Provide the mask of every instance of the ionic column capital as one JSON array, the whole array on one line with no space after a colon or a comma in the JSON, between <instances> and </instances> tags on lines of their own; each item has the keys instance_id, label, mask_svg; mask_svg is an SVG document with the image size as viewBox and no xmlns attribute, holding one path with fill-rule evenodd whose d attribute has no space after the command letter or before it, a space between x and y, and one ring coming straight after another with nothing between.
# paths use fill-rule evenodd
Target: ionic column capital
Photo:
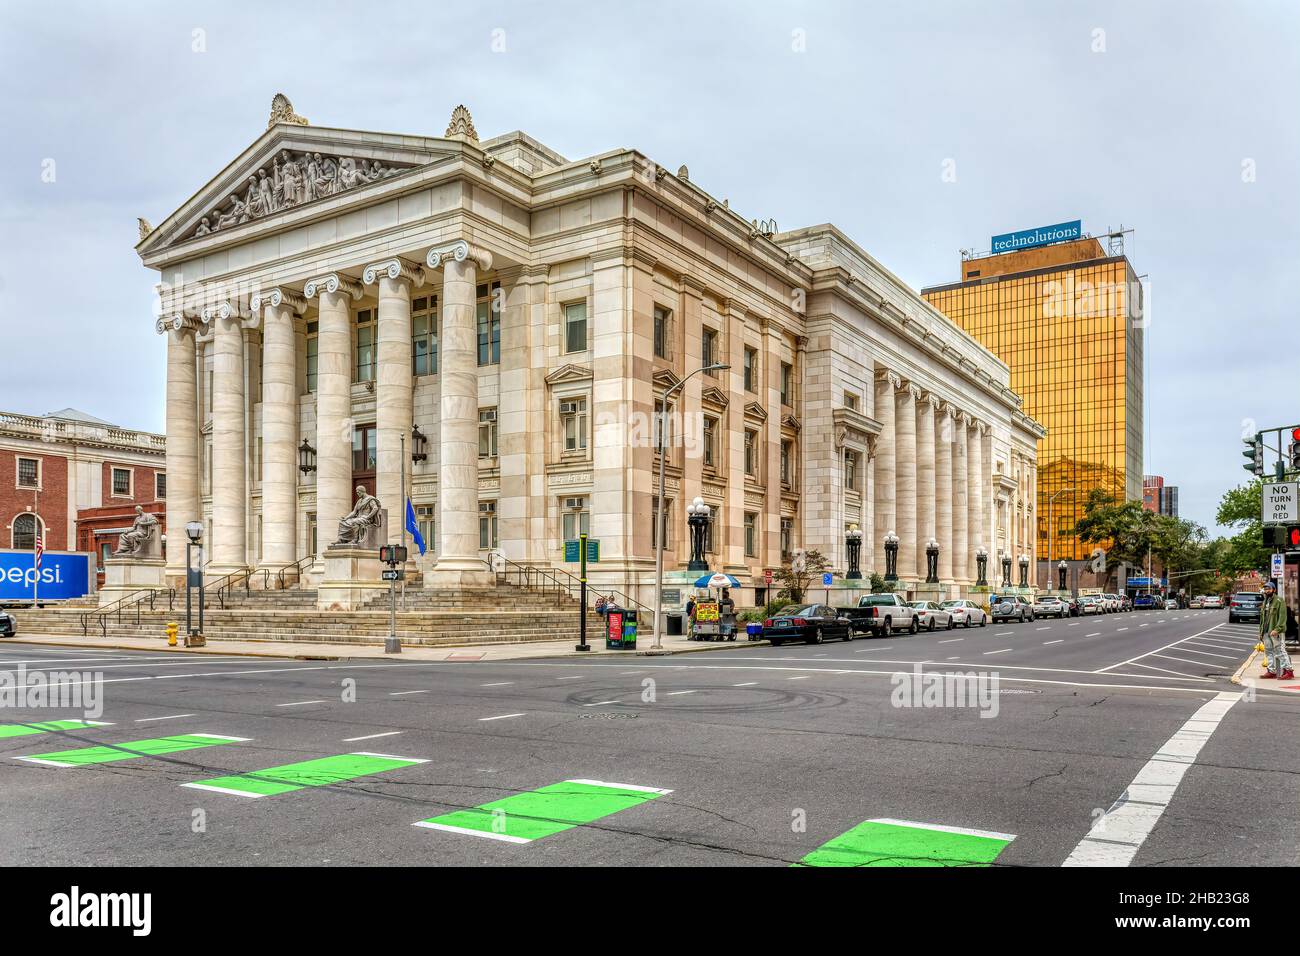
<instances>
[{"instance_id":1,"label":"ionic column capital","mask_svg":"<svg viewBox=\"0 0 1300 956\"><path fill-rule=\"evenodd\" d=\"M464 240L458 240L433 247L427 252L426 263L430 269L438 269L447 261L463 262L469 259L473 260L480 270L486 271L491 269L493 260L492 254L488 251L476 246L472 246Z\"/></svg>"},{"instance_id":2,"label":"ionic column capital","mask_svg":"<svg viewBox=\"0 0 1300 956\"><path fill-rule=\"evenodd\" d=\"M307 299L313 298L325 293L350 295L354 300L360 300L363 295L362 286L354 280L335 272L331 272L307 281L304 287L304 294Z\"/></svg>"},{"instance_id":3,"label":"ionic column capital","mask_svg":"<svg viewBox=\"0 0 1300 956\"><path fill-rule=\"evenodd\" d=\"M227 300L222 302L205 306L202 312L202 323L212 328L214 320L226 320L244 326L246 320L250 318L251 314L240 307L238 303L231 300Z\"/></svg>"},{"instance_id":4,"label":"ionic column capital","mask_svg":"<svg viewBox=\"0 0 1300 956\"><path fill-rule=\"evenodd\" d=\"M393 280L405 280L414 288L419 288L424 284L425 275L422 267L397 257L392 257L366 266L363 271L362 278L363 284L368 285L374 284L384 277Z\"/></svg>"},{"instance_id":5,"label":"ionic column capital","mask_svg":"<svg viewBox=\"0 0 1300 956\"><path fill-rule=\"evenodd\" d=\"M197 330L199 323L196 318L179 313L160 317L156 320L155 327L157 334L165 334L169 332L179 333Z\"/></svg>"},{"instance_id":6,"label":"ionic column capital","mask_svg":"<svg viewBox=\"0 0 1300 956\"><path fill-rule=\"evenodd\" d=\"M294 314L299 315L306 311L307 300L297 292L281 286L277 286L259 291L252 296L250 302L251 311L255 314L260 313L263 307L282 308L289 308Z\"/></svg>"},{"instance_id":7,"label":"ionic column capital","mask_svg":"<svg viewBox=\"0 0 1300 956\"><path fill-rule=\"evenodd\" d=\"M884 369L878 369L876 373L877 381L881 383L887 383L894 389L901 389L903 382L901 376L892 370Z\"/></svg>"},{"instance_id":8,"label":"ionic column capital","mask_svg":"<svg viewBox=\"0 0 1300 956\"><path fill-rule=\"evenodd\" d=\"M920 400L923 393L921 387L909 381L903 384L902 389L908 393L914 402Z\"/></svg>"},{"instance_id":9,"label":"ionic column capital","mask_svg":"<svg viewBox=\"0 0 1300 956\"><path fill-rule=\"evenodd\" d=\"M928 405L933 409L939 409L943 403L940 398L931 392L925 391L920 398L922 404Z\"/></svg>"}]
</instances>

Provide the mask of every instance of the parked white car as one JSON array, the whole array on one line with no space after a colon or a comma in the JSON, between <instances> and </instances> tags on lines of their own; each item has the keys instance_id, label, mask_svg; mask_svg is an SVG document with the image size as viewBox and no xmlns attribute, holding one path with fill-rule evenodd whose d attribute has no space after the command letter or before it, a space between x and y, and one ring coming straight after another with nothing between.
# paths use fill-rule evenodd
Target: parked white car
<instances>
[{"instance_id":1,"label":"parked white car","mask_svg":"<svg viewBox=\"0 0 1300 956\"><path fill-rule=\"evenodd\" d=\"M977 624L982 627L987 625L989 618L988 613L979 605L972 601L966 600L955 600L942 603L941 607L951 614L954 626L963 626L968 628Z\"/></svg>"},{"instance_id":2,"label":"parked white car","mask_svg":"<svg viewBox=\"0 0 1300 956\"><path fill-rule=\"evenodd\" d=\"M1104 613L1103 603L1099 595L1084 595L1079 597L1080 615L1099 614Z\"/></svg>"},{"instance_id":3,"label":"parked white car","mask_svg":"<svg viewBox=\"0 0 1300 956\"><path fill-rule=\"evenodd\" d=\"M913 601L910 606L916 611L920 629L924 630L933 631L939 628L952 629L955 625L952 613L937 602L927 601Z\"/></svg>"},{"instance_id":4,"label":"parked white car","mask_svg":"<svg viewBox=\"0 0 1300 956\"><path fill-rule=\"evenodd\" d=\"M1069 606L1058 597L1051 595L1043 595L1038 597L1033 606L1034 618L1049 617L1064 618L1069 615Z\"/></svg>"}]
</instances>

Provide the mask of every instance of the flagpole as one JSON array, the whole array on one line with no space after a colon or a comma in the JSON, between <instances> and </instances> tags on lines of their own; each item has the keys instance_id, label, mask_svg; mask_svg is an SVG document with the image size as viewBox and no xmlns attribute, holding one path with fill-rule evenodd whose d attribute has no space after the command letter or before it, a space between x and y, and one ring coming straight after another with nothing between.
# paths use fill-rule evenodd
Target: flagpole
<instances>
[{"instance_id":1,"label":"flagpole","mask_svg":"<svg viewBox=\"0 0 1300 956\"><path fill-rule=\"evenodd\" d=\"M401 536L398 542L405 548L407 509L407 500L405 480L405 437L403 433L400 437L400 459L399 463L400 475L401 501L400 507L401 511ZM405 577L404 574L401 583L401 610L405 612Z\"/></svg>"},{"instance_id":2,"label":"flagpole","mask_svg":"<svg viewBox=\"0 0 1300 956\"><path fill-rule=\"evenodd\" d=\"M35 535L33 545L34 556L33 609L37 608L40 572L40 560L43 544L40 540L41 522L39 516L38 504L39 498L39 486L33 490L34 497L33 504L34 528Z\"/></svg>"}]
</instances>

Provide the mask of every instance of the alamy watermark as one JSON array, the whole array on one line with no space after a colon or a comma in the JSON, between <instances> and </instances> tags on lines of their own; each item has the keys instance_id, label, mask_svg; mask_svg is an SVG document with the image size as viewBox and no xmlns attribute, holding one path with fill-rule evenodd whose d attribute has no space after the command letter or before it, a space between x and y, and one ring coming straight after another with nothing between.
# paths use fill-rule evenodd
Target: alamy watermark
<instances>
[{"instance_id":1,"label":"alamy watermark","mask_svg":"<svg viewBox=\"0 0 1300 956\"><path fill-rule=\"evenodd\" d=\"M103 674L96 671L59 671L29 670L20 663L17 670L0 670L0 709L21 708L73 710L81 711L85 719L95 719L103 715Z\"/></svg>"},{"instance_id":2,"label":"alamy watermark","mask_svg":"<svg viewBox=\"0 0 1300 956\"><path fill-rule=\"evenodd\" d=\"M892 692L889 700L892 706L900 708L973 708L979 710L981 719L997 717L999 710L999 675L995 672L924 672L920 664L916 664L911 672L898 672L891 676Z\"/></svg>"}]
</instances>

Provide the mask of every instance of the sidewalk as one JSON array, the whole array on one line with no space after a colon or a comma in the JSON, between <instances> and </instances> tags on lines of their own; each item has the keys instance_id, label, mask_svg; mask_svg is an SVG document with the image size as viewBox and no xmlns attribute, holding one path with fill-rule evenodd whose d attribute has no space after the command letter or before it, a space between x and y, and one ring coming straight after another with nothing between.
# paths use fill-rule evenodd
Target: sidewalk
<instances>
[{"instance_id":1,"label":"sidewalk","mask_svg":"<svg viewBox=\"0 0 1300 956\"><path fill-rule=\"evenodd\" d=\"M1247 659L1238 669L1232 677L1230 682L1254 689L1287 693L1300 693L1300 681L1283 682L1275 680L1263 680L1260 675L1264 674L1265 654L1256 648ZM1292 649L1288 644L1288 652ZM1254 665L1258 664L1258 670Z\"/></svg>"},{"instance_id":2,"label":"sidewalk","mask_svg":"<svg viewBox=\"0 0 1300 956\"><path fill-rule=\"evenodd\" d=\"M0 639L0 648L19 644L82 648L90 650L129 650L183 654L324 660L375 659L465 662L550 658L633 657L644 654L653 646L653 638L639 637L637 650L605 650L603 634L588 634L588 641L592 649L587 652L575 651L577 638L563 641L521 642L434 647L404 646L401 655L386 655L382 646L341 643L274 641L211 641L203 648L169 647L163 638L82 637L67 635L42 636L21 634L13 638ZM665 636L663 650L673 654L765 646L767 641L749 642L743 635L734 642L696 642L677 636Z\"/></svg>"}]
</instances>

